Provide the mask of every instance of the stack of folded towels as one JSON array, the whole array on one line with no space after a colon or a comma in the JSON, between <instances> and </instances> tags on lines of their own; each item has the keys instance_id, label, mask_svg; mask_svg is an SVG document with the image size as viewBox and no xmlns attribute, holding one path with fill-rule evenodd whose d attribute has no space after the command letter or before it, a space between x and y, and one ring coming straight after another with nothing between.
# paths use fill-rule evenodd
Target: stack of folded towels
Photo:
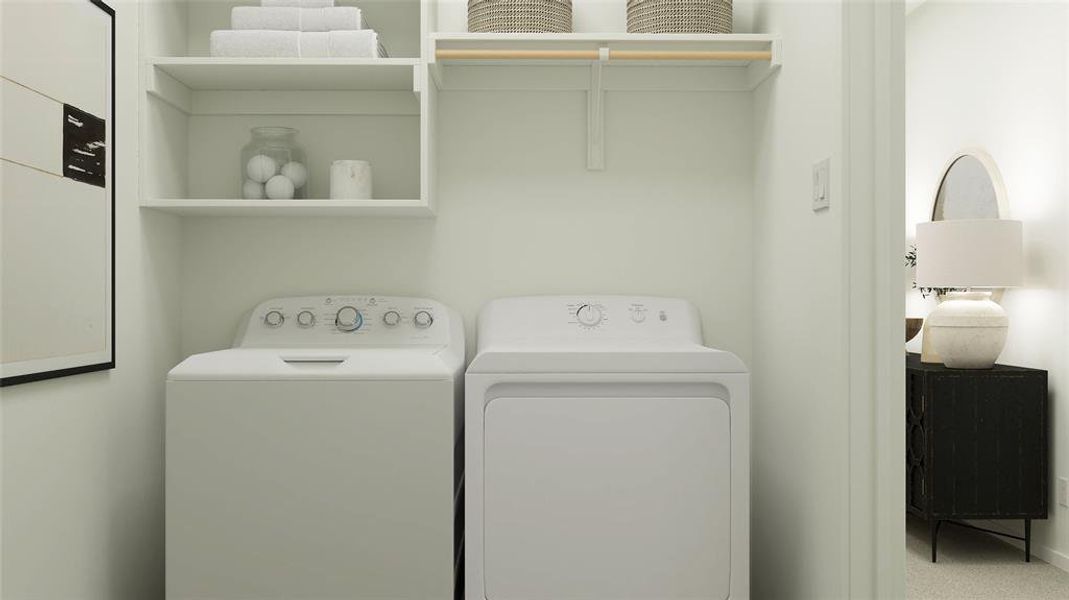
<instances>
[{"instance_id":1,"label":"stack of folded towels","mask_svg":"<svg viewBox=\"0 0 1069 600\"><path fill-rule=\"evenodd\" d=\"M233 7L231 15L231 30L212 31L210 43L210 54L215 57L289 57L318 58L338 57L355 58L386 58L386 51L379 42L377 32L367 27L360 8L353 6L334 6L334 0L261 0L261 6L245 6Z\"/></svg>"}]
</instances>

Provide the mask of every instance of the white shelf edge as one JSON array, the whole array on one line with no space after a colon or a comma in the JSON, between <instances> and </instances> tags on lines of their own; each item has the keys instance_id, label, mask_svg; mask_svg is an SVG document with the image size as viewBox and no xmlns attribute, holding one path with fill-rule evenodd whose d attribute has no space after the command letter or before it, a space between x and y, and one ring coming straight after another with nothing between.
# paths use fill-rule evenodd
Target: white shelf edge
<instances>
[{"instance_id":1,"label":"white shelf edge","mask_svg":"<svg viewBox=\"0 0 1069 600\"><path fill-rule=\"evenodd\" d=\"M203 91L397 91L416 92L413 76L423 62L418 58L385 58L381 59L347 58L308 59L296 58L227 58L205 57L151 57L144 60L148 91L164 99L174 96L179 87L185 95ZM381 81L369 83L367 87L353 86L355 69L371 77L378 77ZM406 71L387 76L386 71L398 69Z\"/></svg>"},{"instance_id":2,"label":"white shelf edge","mask_svg":"<svg viewBox=\"0 0 1069 600\"><path fill-rule=\"evenodd\" d=\"M459 49L463 47L475 49L543 49L547 50L566 49L595 49L602 46L619 49L654 49L679 50L771 51L773 55L771 64L779 64L782 38L777 34L637 34L615 33L530 34L460 33L436 33L430 35L428 58L430 64L437 63L436 49ZM714 62L692 61L608 61L609 65L669 64L686 63L718 66ZM501 61L505 64L535 64L532 60ZM474 61L459 61L454 59L443 61L449 64ZM724 66L740 66L733 62ZM763 61L741 61L746 63Z\"/></svg>"},{"instance_id":3,"label":"white shelf edge","mask_svg":"<svg viewBox=\"0 0 1069 600\"><path fill-rule=\"evenodd\" d=\"M455 32L432 32L429 37L433 41L477 41L572 42L673 42L680 43L713 42L757 43L768 42L779 39L779 34L673 34L639 34L619 32L589 33L477 33Z\"/></svg>"},{"instance_id":4,"label":"white shelf edge","mask_svg":"<svg viewBox=\"0 0 1069 600\"><path fill-rule=\"evenodd\" d=\"M376 217L431 218L435 216L433 211L423 200L391 199L357 200L251 200L229 199L149 199L142 202L141 209L157 211L188 217Z\"/></svg>"},{"instance_id":5,"label":"white shelf edge","mask_svg":"<svg viewBox=\"0 0 1069 600\"><path fill-rule=\"evenodd\" d=\"M602 63L612 75L605 80L606 91L641 90L739 92L751 92L778 71L782 62L782 46L779 34L637 34L615 33L515 34L438 32L430 34L428 59L433 81L441 90L589 90L589 76L581 72L589 70L594 60L437 60L434 55L438 49L476 48L483 49L590 49L595 47L688 49L715 50L769 50L772 60L745 60L725 62L705 61L610 61ZM636 76L622 75L625 71L632 71Z\"/></svg>"},{"instance_id":6,"label":"white shelf edge","mask_svg":"<svg viewBox=\"0 0 1069 600\"><path fill-rule=\"evenodd\" d=\"M257 58L206 57L198 56L176 56L174 57L152 57L147 59L147 64L155 66L263 66L377 66L389 67L410 66L414 67L420 63L422 59L409 57L395 58L301 58L297 57Z\"/></svg>"}]
</instances>

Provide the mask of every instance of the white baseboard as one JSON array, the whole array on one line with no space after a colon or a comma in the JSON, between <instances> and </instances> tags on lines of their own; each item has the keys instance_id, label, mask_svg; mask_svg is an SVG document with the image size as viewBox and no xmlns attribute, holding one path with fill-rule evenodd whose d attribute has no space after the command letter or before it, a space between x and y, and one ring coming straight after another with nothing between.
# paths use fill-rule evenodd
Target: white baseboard
<instances>
[{"instance_id":1,"label":"white baseboard","mask_svg":"<svg viewBox=\"0 0 1069 600\"><path fill-rule=\"evenodd\" d=\"M1069 555L1057 551L1046 546L1037 544L1033 533L1033 542L1031 548L1032 555L1064 571L1069 572ZM977 526L1014 535L1023 535L1022 531L1017 528L1008 528L1006 521L988 520L968 521ZM1024 542L1015 539L989 534L994 538L1024 551Z\"/></svg>"}]
</instances>

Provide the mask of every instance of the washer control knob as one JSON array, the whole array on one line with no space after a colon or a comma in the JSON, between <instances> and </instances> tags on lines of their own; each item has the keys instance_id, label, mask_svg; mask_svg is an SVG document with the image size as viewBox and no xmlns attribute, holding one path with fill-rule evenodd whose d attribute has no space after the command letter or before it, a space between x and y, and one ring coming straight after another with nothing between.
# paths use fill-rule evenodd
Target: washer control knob
<instances>
[{"instance_id":1,"label":"washer control knob","mask_svg":"<svg viewBox=\"0 0 1069 600\"><path fill-rule=\"evenodd\" d=\"M646 309L637 309L632 312L631 317L633 322L638 323L643 323L646 319Z\"/></svg>"},{"instance_id":2,"label":"washer control knob","mask_svg":"<svg viewBox=\"0 0 1069 600\"><path fill-rule=\"evenodd\" d=\"M335 322L337 329L341 331L350 332L360 329L363 324L363 316L358 309L352 306L344 306L337 311Z\"/></svg>"},{"instance_id":3,"label":"washer control knob","mask_svg":"<svg viewBox=\"0 0 1069 600\"><path fill-rule=\"evenodd\" d=\"M383 314L383 323L388 327L396 327L401 321L401 316L399 312L394 310L390 310Z\"/></svg>"},{"instance_id":4,"label":"washer control knob","mask_svg":"<svg viewBox=\"0 0 1069 600\"><path fill-rule=\"evenodd\" d=\"M299 312L296 318L298 326L305 328L311 327L315 324L316 320L314 313L308 310Z\"/></svg>"},{"instance_id":5,"label":"washer control knob","mask_svg":"<svg viewBox=\"0 0 1069 600\"><path fill-rule=\"evenodd\" d=\"M417 328L424 329L428 328L434 323L434 319L431 313L424 310L422 310L415 313L413 317L413 322Z\"/></svg>"},{"instance_id":6,"label":"washer control knob","mask_svg":"<svg viewBox=\"0 0 1069 600\"><path fill-rule=\"evenodd\" d=\"M283 313L277 310L272 310L265 314L263 319L265 326L272 328L277 328L282 326L285 321Z\"/></svg>"},{"instance_id":7,"label":"washer control knob","mask_svg":"<svg viewBox=\"0 0 1069 600\"><path fill-rule=\"evenodd\" d=\"M598 325L603 319L603 313L600 307L587 304L580 307L576 314L578 322L583 326L592 327Z\"/></svg>"}]
</instances>

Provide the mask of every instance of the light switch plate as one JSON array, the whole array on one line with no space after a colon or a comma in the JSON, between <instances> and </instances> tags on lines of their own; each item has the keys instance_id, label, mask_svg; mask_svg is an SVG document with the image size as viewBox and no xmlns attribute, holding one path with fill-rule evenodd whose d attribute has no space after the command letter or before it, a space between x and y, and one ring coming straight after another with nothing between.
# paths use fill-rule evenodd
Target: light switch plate
<instances>
[{"instance_id":1,"label":"light switch plate","mask_svg":"<svg viewBox=\"0 0 1069 600\"><path fill-rule=\"evenodd\" d=\"M1064 507L1069 507L1069 480L1063 477L1059 477L1057 481L1057 498L1058 504Z\"/></svg>"},{"instance_id":2,"label":"light switch plate","mask_svg":"<svg viewBox=\"0 0 1069 600\"><path fill-rule=\"evenodd\" d=\"M812 178L812 210L815 212L828 209L830 208L830 158L827 158L813 165Z\"/></svg>"}]
</instances>

